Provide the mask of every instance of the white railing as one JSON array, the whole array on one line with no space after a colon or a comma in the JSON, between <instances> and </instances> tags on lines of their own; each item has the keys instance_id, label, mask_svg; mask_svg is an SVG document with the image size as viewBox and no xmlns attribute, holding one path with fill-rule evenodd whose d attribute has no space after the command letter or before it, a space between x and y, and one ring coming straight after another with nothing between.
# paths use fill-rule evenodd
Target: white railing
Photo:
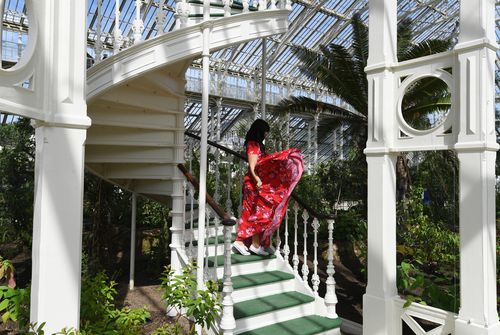
<instances>
[{"instance_id":1,"label":"white railing","mask_svg":"<svg viewBox=\"0 0 500 335\"><path fill-rule=\"evenodd\" d=\"M320 286L323 281L326 289L324 298L325 313L328 317L337 318L336 308L337 300L335 288L333 257L333 240L334 218L325 218L313 213L313 209L299 205L300 200L291 198L292 208L288 209L283 221L284 228L278 229L274 238L276 247L276 251L291 268L303 285L319 299ZM232 157L237 153L232 153L230 149L224 148L227 166L227 181L217 177L215 181L221 183L215 187L226 197L227 211L233 210L231 200L231 179L240 180L247 169L246 164L233 164ZM206 232L211 231L211 238L215 238L215 244L210 246L211 253L215 261L211 263L205 262L203 271L207 279L218 279L216 259L218 251L218 245L217 241L219 230L215 222L215 230L207 229ZM323 254L319 248L318 237L321 226L327 224L328 238L327 262L320 262L319 255ZM226 245L224 250L225 268L230 257L228 255L231 251ZM226 242L231 239L231 231L226 229L224 234ZM230 278L226 278L228 269L224 269L225 285L229 285ZM205 249L206 261L208 258L209 244L205 244ZM189 194L191 205L195 200L190 189ZM194 248L192 241L192 236L190 236L190 245L187 250ZM289 243L290 235L293 235L293 248ZM207 214L207 218L215 214L211 209ZM319 273L327 273L326 278L320 278ZM292 264L289 263L291 250L293 250ZM211 172L218 173L219 164L215 164L216 171ZM193 227L193 221L191 217L189 226ZM194 251L188 251L188 254L195 255ZM319 266L324 266L324 271L320 271ZM191 163L193 155L188 155ZM293 229L289 224L292 219ZM207 228L211 226L207 220ZM208 242L209 234L205 238ZM242 160L241 155L236 156ZM236 172L231 168L237 168ZM241 196L240 190L237 196ZM227 295L231 295L228 289ZM301 229L301 236L298 234ZM213 141L208 143L213 145Z\"/></svg>"},{"instance_id":2,"label":"white railing","mask_svg":"<svg viewBox=\"0 0 500 335\"><path fill-rule=\"evenodd\" d=\"M120 10L120 3L124 0L115 0L114 21L114 27L112 32L108 32L102 31L102 24L104 16L102 8L102 0L97 0L97 14L95 30L91 32L95 35L95 40L88 46L94 54L94 64L97 64L105 58L118 53L122 50L139 43L143 41L145 28L143 19L145 14L141 10L144 4L143 0L134 0L134 8L132 25L131 30L131 37L123 35L122 26L129 23L130 18L125 16ZM175 13L175 29L183 28L204 21L198 14L202 13L203 3L185 0L176 0ZM249 12L248 7L248 1L243 0L243 9L234 8L232 0L223 0L224 7L221 9L217 7L211 7L210 10L211 19L216 19L222 16L227 17L237 14L245 13ZM167 20L167 9L165 0L156 0L155 5L157 11L154 17L157 31L157 35L149 34L153 38L164 34L165 25ZM275 1L276 0L260 0L258 6L260 11L277 9ZM282 8L291 9L291 0L287 0L278 7ZM270 5L268 9L267 2L269 1Z\"/></svg>"},{"instance_id":3,"label":"white railing","mask_svg":"<svg viewBox=\"0 0 500 335\"><path fill-rule=\"evenodd\" d=\"M436 308L416 303L412 303L409 307L404 308L405 301L397 297L394 301L394 310L395 314L393 320L395 320L396 334L403 334L403 330L402 321L412 330L415 335L455 335L454 325L455 325L456 314ZM429 330L425 330L416 319L427 321Z\"/></svg>"}]
</instances>

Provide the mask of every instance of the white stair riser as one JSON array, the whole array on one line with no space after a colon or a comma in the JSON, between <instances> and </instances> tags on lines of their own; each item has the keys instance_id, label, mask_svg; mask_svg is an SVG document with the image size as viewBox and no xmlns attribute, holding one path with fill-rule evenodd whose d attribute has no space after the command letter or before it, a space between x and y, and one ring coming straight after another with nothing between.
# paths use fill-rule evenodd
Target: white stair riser
<instances>
[{"instance_id":1,"label":"white stair riser","mask_svg":"<svg viewBox=\"0 0 500 335\"><path fill-rule=\"evenodd\" d=\"M236 320L236 329L235 334L243 333L243 332L262 327L273 324L290 320L308 315L314 314L314 303L308 303L301 305L275 311L242 319Z\"/></svg>"},{"instance_id":2,"label":"white stair riser","mask_svg":"<svg viewBox=\"0 0 500 335\"><path fill-rule=\"evenodd\" d=\"M232 295L233 300L235 303L247 300L263 297L270 295L277 294L284 292L293 291L295 287L295 284L293 279L287 280L269 284L246 288L235 290Z\"/></svg>"},{"instance_id":3,"label":"white stair riser","mask_svg":"<svg viewBox=\"0 0 500 335\"><path fill-rule=\"evenodd\" d=\"M277 266L276 259L268 259L256 262L252 262L241 264L236 264L231 267L232 275L233 276L255 273L259 272L272 271L276 270ZM223 278L224 269L223 266L217 267L217 272L218 278Z\"/></svg>"},{"instance_id":4,"label":"white stair riser","mask_svg":"<svg viewBox=\"0 0 500 335\"><path fill-rule=\"evenodd\" d=\"M315 334L316 335L340 335L342 334L340 329L338 328L331 330L328 331Z\"/></svg>"}]
</instances>

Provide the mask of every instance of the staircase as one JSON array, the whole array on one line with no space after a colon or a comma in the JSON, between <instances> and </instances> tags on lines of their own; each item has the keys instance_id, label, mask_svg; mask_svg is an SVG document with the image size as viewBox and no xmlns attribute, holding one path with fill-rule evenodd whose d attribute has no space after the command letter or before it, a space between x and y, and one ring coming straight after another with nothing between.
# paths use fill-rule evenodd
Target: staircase
<instances>
[{"instance_id":1,"label":"staircase","mask_svg":"<svg viewBox=\"0 0 500 335\"><path fill-rule=\"evenodd\" d=\"M196 206L186 205L186 193L184 177L176 165L184 162L185 151L184 138L184 102L185 73L192 60L201 55L203 25L200 21L202 3L197 0L189 0L189 24L182 24L180 29L139 43L119 52L88 69L87 88L88 115L93 121L87 133L85 160L86 168L106 180L120 187L165 204L172 207L172 267L179 270L196 253L197 241ZM340 319L322 317L328 313L323 299L302 282L297 272L279 255L268 257L232 255L234 315L236 322L235 334L339 334ZM266 10L233 2L228 11L228 3L211 2L211 16L223 18L211 20L210 52L236 44L285 32L287 28L288 9L274 9ZM207 230L206 261L207 276L223 277L224 265L222 229L213 217Z\"/></svg>"},{"instance_id":2,"label":"staircase","mask_svg":"<svg viewBox=\"0 0 500 335\"><path fill-rule=\"evenodd\" d=\"M231 280L233 288L232 297L236 325L234 334L257 335L274 335L281 334L285 335L340 334L341 319L329 311L323 299L309 287L309 280L299 276L298 265L295 270L290 266L281 253L277 251L275 255L264 257L255 255L245 256L238 254L231 253ZM204 278L222 281L224 277L224 243L222 226L218 215L209 209L207 213L207 220L204 250L205 255L204 272ZM185 252L186 258L196 258L198 246L198 232L197 211L194 206L192 216L190 203L196 203L193 194L194 187L190 187L188 191L185 217L187 220L184 228ZM231 242L234 242L236 228L232 228ZM220 329L211 329L211 334L219 334ZM287 243L283 250L289 249ZM285 257L289 256L284 252Z\"/></svg>"}]
</instances>

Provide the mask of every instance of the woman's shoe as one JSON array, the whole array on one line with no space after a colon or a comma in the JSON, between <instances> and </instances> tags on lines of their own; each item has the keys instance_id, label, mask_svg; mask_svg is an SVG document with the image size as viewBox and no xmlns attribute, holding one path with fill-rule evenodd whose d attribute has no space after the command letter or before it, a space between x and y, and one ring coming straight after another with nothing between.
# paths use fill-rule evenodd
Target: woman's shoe
<instances>
[{"instance_id":1,"label":"woman's shoe","mask_svg":"<svg viewBox=\"0 0 500 335\"><path fill-rule=\"evenodd\" d=\"M276 253L276 249L271 246L264 248L264 251L268 253L270 255L274 255Z\"/></svg>"},{"instance_id":2,"label":"woman's shoe","mask_svg":"<svg viewBox=\"0 0 500 335\"><path fill-rule=\"evenodd\" d=\"M245 245L240 243L234 242L232 248L233 246L233 250L234 250L240 254L246 256L250 255L250 253Z\"/></svg>"},{"instance_id":3,"label":"woman's shoe","mask_svg":"<svg viewBox=\"0 0 500 335\"><path fill-rule=\"evenodd\" d=\"M258 248L256 247L252 244L249 249L250 251L251 252L257 255L264 256L269 256L269 253L266 252L262 246L258 247Z\"/></svg>"}]
</instances>

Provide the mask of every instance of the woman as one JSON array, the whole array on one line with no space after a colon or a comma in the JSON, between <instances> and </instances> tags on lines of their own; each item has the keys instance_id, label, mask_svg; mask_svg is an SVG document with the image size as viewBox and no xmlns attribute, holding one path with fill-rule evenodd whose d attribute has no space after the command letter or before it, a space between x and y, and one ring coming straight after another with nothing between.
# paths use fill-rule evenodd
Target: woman
<instances>
[{"instance_id":1,"label":"woman","mask_svg":"<svg viewBox=\"0 0 500 335\"><path fill-rule=\"evenodd\" d=\"M236 240L233 246L236 251L243 255L247 255L251 252L258 255L266 256L275 252L270 248L271 236L279 226L285 213L289 197L302 174L304 166L300 150L292 148L269 155L265 150L264 141L270 129L268 123L260 119L256 119L245 136L245 144L249 166L249 170L243 181L243 208L239 222Z\"/></svg>"}]
</instances>

